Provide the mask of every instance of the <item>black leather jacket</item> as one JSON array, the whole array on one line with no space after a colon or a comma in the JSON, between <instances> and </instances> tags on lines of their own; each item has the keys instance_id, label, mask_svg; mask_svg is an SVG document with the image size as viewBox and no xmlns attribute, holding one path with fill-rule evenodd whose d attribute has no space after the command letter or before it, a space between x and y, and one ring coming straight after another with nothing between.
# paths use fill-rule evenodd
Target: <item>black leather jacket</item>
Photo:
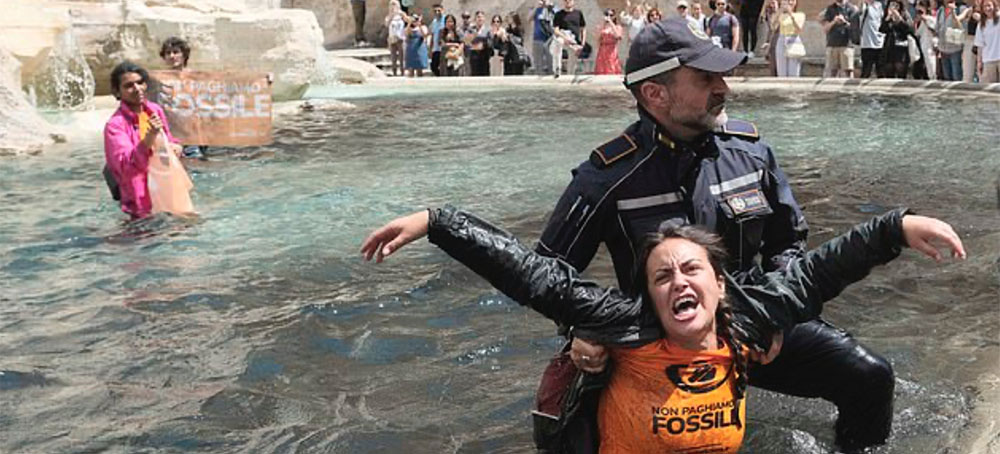
<instances>
[{"instance_id":1,"label":"black leather jacket","mask_svg":"<svg viewBox=\"0 0 1000 454\"><path fill-rule=\"evenodd\" d=\"M448 206L430 210L429 240L434 244L490 282L496 288L519 303L528 306L557 323L574 326L580 336L600 343L639 344L661 338L663 334L651 307L638 298L630 296L615 288L608 288L581 278L575 268L561 259L545 256L527 247L510 234L469 213ZM872 219L792 260L782 269L765 273L760 268L750 271L738 286L727 274L727 291L734 310L734 324L743 341L767 350L772 332L818 316L823 303L835 297L848 285L865 277L873 267L886 263L898 256L905 241L902 234L902 217L907 211L899 208Z\"/></svg>"}]
</instances>

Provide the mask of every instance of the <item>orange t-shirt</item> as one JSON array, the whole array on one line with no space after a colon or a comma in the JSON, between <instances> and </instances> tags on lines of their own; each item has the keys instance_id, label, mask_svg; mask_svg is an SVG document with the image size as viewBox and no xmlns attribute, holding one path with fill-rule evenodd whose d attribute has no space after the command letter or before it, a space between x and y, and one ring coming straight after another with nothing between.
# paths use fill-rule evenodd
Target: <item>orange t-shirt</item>
<instances>
[{"instance_id":1,"label":"orange t-shirt","mask_svg":"<svg viewBox=\"0 0 1000 454\"><path fill-rule=\"evenodd\" d=\"M686 454L735 453L739 450L745 430L745 398L734 402L733 383L735 374L733 358L728 344L716 350L702 351L685 350L662 339L635 349L614 349L611 354L615 364L615 370L601 397L598 416L602 453L682 453Z\"/></svg>"}]
</instances>

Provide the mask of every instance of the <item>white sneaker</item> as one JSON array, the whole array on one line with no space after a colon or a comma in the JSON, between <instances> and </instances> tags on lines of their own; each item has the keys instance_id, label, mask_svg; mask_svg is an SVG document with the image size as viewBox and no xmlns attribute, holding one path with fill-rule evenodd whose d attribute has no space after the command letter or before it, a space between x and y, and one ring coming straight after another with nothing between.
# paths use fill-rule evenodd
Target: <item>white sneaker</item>
<instances>
[{"instance_id":1,"label":"white sneaker","mask_svg":"<svg viewBox=\"0 0 1000 454\"><path fill-rule=\"evenodd\" d=\"M753 51L751 51L747 53L749 59L750 57L751 59L755 57L755 55Z\"/></svg>"}]
</instances>

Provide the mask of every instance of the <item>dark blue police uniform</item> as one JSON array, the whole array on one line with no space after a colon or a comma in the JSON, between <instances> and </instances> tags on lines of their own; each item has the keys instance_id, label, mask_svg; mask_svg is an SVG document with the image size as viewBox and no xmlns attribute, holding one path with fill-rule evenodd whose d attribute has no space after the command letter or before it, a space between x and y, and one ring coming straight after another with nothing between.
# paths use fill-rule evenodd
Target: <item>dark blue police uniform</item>
<instances>
[{"instance_id":1,"label":"dark blue police uniform","mask_svg":"<svg viewBox=\"0 0 1000 454\"><path fill-rule=\"evenodd\" d=\"M809 228L770 146L761 140L754 124L732 119L720 130L706 135L694 143L681 143L670 138L651 117L640 109L640 120L625 130L623 134L592 151L590 158L573 171L573 179L559 201L537 245L538 252L563 259L581 271L587 267L602 242L611 254L620 288L631 293L636 291L633 284L637 272L644 272L637 264L646 234L655 232L664 221L702 225L721 235L732 258L728 268L737 277L758 264L767 270L783 267L789 258L802 253ZM750 367L750 384L777 392L804 397L821 397L835 403L840 411L836 429L838 446L847 450L884 442L890 430L892 413L893 373L889 363L861 345L846 332L819 320L798 325L786 334L781 353L771 365Z\"/></svg>"},{"instance_id":2,"label":"dark blue police uniform","mask_svg":"<svg viewBox=\"0 0 1000 454\"><path fill-rule=\"evenodd\" d=\"M760 140L753 124L737 120L729 121L721 131L705 135L698 143L684 144L674 141L658 130L654 120L643 113L640 120L632 125L620 136L594 150L590 158L573 171L574 178L557 205L538 245L539 251L562 258L578 269L586 268L601 242L610 250L621 289L632 293L636 264L645 235L655 232L664 221L702 225L721 235L732 258L730 270L736 273L750 268L759 254L767 271L783 266L791 256L802 254L808 227L770 147Z\"/></svg>"}]
</instances>

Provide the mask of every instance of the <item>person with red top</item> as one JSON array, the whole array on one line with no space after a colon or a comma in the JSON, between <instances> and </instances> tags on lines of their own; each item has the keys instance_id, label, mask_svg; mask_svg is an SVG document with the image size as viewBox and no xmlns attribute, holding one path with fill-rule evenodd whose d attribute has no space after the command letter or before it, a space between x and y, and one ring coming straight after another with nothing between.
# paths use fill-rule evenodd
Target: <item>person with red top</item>
<instances>
[{"instance_id":1,"label":"person with red top","mask_svg":"<svg viewBox=\"0 0 1000 454\"><path fill-rule=\"evenodd\" d=\"M618 17L614 9L608 8L604 13L604 21L599 33L599 47L594 72L596 74L622 74L622 67L618 55L618 44L621 40L623 35L622 27L618 23Z\"/></svg>"},{"instance_id":2,"label":"person with red top","mask_svg":"<svg viewBox=\"0 0 1000 454\"><path fill-rule=\"evenodd\" d=\"M167 147L179 156L181 152L181 147L171 133L161 106L146 99L146 95L149 78L147 71L136 64L126 61L116 66L111 73L111 85L113 94L121 101L119 107L105 125L104 134L104 143L106 164L104 174L114 197L121 202L121 210L135 219L148 216L152 210L152 204L147 183L150 157L153 153L158 139L162 136Z\"/></svg>"}]
</instances>

